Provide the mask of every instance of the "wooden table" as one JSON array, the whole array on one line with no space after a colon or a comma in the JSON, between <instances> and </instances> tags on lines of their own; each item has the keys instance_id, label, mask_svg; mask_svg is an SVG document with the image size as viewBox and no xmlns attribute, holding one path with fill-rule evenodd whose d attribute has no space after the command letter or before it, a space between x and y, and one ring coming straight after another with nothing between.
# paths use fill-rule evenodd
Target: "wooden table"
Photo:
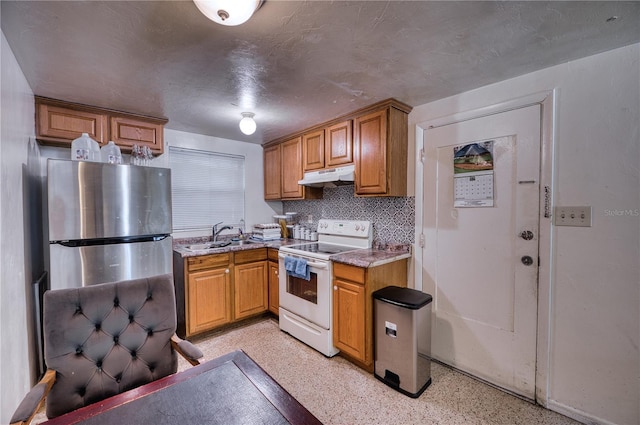
<instances>
[{"instance_id":1,"label":"wooden table","mask_svg":"<svg viewBox=\"0 0 640 425\"><path fill-rule=\"evenodd\" d=\"M90 425L114 424L118 425L135 424L173 425L202 424L322 424L319 420L306 409L242 351L236 351L213 360L79 409L45 422L48 425L77 424Z\"/></svg>"}]
</instances>

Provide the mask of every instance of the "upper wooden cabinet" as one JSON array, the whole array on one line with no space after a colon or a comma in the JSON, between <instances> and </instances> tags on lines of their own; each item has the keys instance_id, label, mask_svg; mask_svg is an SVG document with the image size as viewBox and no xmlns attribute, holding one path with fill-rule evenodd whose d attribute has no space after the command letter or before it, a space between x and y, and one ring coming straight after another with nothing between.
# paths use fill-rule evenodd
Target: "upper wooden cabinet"
<instances>
[{"instance_id":1,"label":"upper wooden cabinet","mask_svg":"<svg viewBox=\"0 0 640 425\"><path fill-rule=\"evenodd\" d=\"M324 129L316 130L303 135L303 168L304 172L335 167L352 163L353 159L352 120L348 120L331 125Z\"/></svg>"},{"instance_id":2,"label":"upper wooden cabinet","mask_svg":"<svg viewBox=\"0 0 640 425\"><path fill-rule=\"evenodd\" d=\"M277 200L281 199L281 145L276 145L264 149L263 155L264 165L264 200Z\"/></svg>"},{"instance_id":3,"label":"upper wooden cabinet","mask_svg":"<svg viewBox=\"0 0 640 425\"><path fill-rule=\"evenodd\" d=\"M388 99L351 113L291 135L268 142L264 148L265 172L265 199L312 199L322 197L322 189L299 186L296 181L302 179L304 172L322 170L355 163L355 195L360 196L407 196L408 115L412 107L394 99ZM278 198L277 185L277 173L275 167L276 146L280 146L280 190Z\"/></svg>"},{"instance_id":4,"label":"upper wooden cabinet","mask_svg":"<svg viewBox=\"0 0 640 425\"><path fill-rule=\"evenodd\" d=\"M312 188L299 185L297 182L303 178L302 151L302 137L296 137L281 144L281 199L313 199L322 197L322 188Z\"/></svg>"},{"instance_id":5,"label":"upper wooden cabinet","mask_svg":"<svg viewBox=\"0 0 640 425\"><path fill-rule=\"evenodd\" d=\"M70 147L71 141L78 137L83 133L88 133L88 135L102 145L107 143L108 131L108 115L97 112L74 110L42 102L40 98L36 98L36 112L37 116L36 125L37 137L41 142L57 146Z\"/></svg>"},{"instance_id":6,"label":"upper wooden cabinet","mask_svg":"<svg viewBox=\"0 0 640 425\"><path fill-rule=\"evenodd\" d=\"M308 171L321 169L325 167L325 130L318 130L303 135L302 138L303 171Z\"/></svg>"},{"instance_id":7,"label":"upper wooden cabinet","mask_svg":"<svg viewBox=\"0 0 640 425\"><path fill-rule=\"evenodd\" d=\"M163 153L163 134L164 124L155 122L147 121L120 116L112 116L110 119L110 139L126 151L131 151L132 145L145 146L150 148L152 152L159 153Z\"/></svg>"},{"instance_id":8,"label":"upper wooden cabinet","mask_svg":"<svg viewBox=\"0 0 640 425\"><path fill-rule=\"evenodd\" d=\"M397 108L393 105L388 105L380 110L357 117L354 122L354 132L355 194L361 196L406 196L407 191L408 116L406 111Z\"/></svg>"},{"instance_id":9,"label":"upper wooden cabinet","mask_svg":"<svg viewBox=\"0 0 640 425\"><path fill-rule=\"evenodd\" d=\"M36 96L36 139L44 144L63 147L70 147L72 141L85 132L101 145L105 145L109 140L113 140L121 149L122 153L129 153L134 144L149 147L154 154L162 154L164 150L163 131L166 119L155 118L78 104Z\"/></svg>"},{"instance_id":10,"label":"upper wooden cabinet","mask_svg":"<svg viewBox=\"0 0 640 425\"><path fill-rule=\"evenodd\" d=\"M325 129L325 167L331 167L342 166L353 162L353 153L352 124L352 120L348 120L330 126Z\"/></svg>"},{"instance_id":11,"label":"upper wooden cabinet","mask_svg":"<svg viewBox=\"0 0 640 425\"><path fill-rule=\"evenodd\" d=\"M281 144L281 159L282 163L281 184L281 198L286 199L290 198L294 199L303 197L304 186L298 185L297 181L303 178L302 157L302 141L301 137L297 137Z\"/></svg>"}]
</instances>

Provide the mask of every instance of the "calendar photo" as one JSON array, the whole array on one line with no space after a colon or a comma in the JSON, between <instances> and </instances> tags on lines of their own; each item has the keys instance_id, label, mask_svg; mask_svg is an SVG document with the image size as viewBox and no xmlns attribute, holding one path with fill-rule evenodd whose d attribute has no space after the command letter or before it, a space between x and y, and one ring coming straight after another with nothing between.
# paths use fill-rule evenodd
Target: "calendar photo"
<instances>
[{"instance_id":1,"label":"calendar photo","mask_svg":"<svg viewBox=\"0 0 640 425\"><path fill-rule=\"evenodd\" d=\"M493 170L493 148L494 140L489 141L479 142L469 144L462 146L454 147L454 174Z\"/></svg>"}]
</instances>

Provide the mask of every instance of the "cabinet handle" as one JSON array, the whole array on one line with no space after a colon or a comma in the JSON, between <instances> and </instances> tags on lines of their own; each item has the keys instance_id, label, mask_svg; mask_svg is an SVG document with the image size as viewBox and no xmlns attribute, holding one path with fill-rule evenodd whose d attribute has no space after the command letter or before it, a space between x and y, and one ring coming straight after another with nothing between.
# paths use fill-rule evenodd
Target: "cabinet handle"
<instances>
[{"instance_id":1,"label":"cabinet handle","mask_svg":"<svg viewBox=\"0 0 640 425\"><path fill-rule=\"evenodd\" d=\"M333 288L334 290L334 291L338 289L338 288L335 284Z\"/></svg>"},{"instance_id":2,"label":"cabinet handle","mask_svg":"<svg viewBox=\"0 0 640 425\"><path fill-rule=\"evenodd\" d=\"M276 271L278 270L274 271L275 275L278 275L278 271Z\"/></svg>"},{"instance_id":3,"label":"cabinet handle","mask_svg":"<svg viewBox=\"0 0 640 425\"><path fill-rule=\"evenodd\" d=\"M228 268L225 270L225 274L226 272L227 274L231 272L230 271Z\"/></svg>"}]
</instances>

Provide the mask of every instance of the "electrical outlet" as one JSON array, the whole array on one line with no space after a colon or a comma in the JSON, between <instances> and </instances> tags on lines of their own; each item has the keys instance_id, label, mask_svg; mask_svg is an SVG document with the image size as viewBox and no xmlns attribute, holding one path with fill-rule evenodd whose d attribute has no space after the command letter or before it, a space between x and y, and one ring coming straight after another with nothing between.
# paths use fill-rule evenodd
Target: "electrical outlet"
<instances>
[{"instance_id":1,"label":"electrical outlet","mask_svg":"<svg viewBox=\"0 0 640 425\"><path fill-rule=\"evenodd\" d=\"M592 215L592 208L589 206L582 206L562 207L556 206L554 209L554 225L559 226L591 227L592 223L591 219Z\"/></svg>"},{"instance_id":2,"label":"electrical outlet","mask_svg":"<svg viewBox=\"0 0 640 425\"><path fill-rule=\"evenodd\" d=\"M314 215L310 214L308 216L308 223L313 223L313 216Z\"/></svg>"}]
</instances>

